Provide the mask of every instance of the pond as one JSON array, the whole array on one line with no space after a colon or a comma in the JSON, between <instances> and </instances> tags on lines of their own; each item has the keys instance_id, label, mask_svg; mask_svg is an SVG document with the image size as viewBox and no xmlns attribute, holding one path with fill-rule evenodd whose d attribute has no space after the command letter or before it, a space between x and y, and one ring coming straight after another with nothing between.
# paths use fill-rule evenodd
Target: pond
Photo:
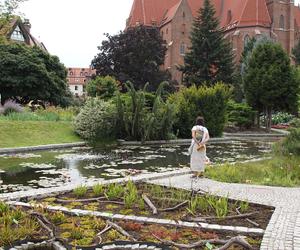
<instances>
[{"instance_id":1,"label":"pond","mask_svg":"<svg viewBox=\"0 0 300 250\"><path fill-rule=\"evenodd\" d=\"M111 149L94 149L86 147L74 148L66 150L60 150L42 151L24 154L6 155L0 155L0 193L5 193L47 187L61 186L67 183L76 183L80 184L89 179L99 180L116 178L143 173L156 172L166 172L181 169L189 166L189 157L187 153L188 146L168 145L161 146L124 146ZM237 141L217 142L209 144L207 153L213 164L218 163L233 162L249 160L255 159L263 157L270 152L271 148L272 142L247 141Z\"/></svg>"}]
</instances>

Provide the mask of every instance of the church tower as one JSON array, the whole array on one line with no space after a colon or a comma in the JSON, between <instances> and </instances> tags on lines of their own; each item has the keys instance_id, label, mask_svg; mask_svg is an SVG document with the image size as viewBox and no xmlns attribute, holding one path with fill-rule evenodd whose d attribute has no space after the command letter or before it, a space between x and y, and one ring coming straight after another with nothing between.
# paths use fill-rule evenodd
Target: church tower
<instances>
[{"instance_id":1,"label":"church tower","mask_svg":"<svg viewBox=\"0 0 300 250\"><path fill-rule=\"evenodd\" d=\"M275 40L280 42L287 52L291 53L292 50L295 44L295 37L294 10L294 0L266 0L267 5L270 15L272 22L271 33L271 37Z\"/></svg>"}]
</instances>

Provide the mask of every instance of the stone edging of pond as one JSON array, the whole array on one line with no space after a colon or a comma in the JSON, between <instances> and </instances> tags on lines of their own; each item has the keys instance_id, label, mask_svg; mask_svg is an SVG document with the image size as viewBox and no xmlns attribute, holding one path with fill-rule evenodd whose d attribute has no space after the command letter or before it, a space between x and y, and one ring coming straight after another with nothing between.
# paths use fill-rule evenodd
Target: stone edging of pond
<instances>
[{"instance_id":1,"label":"stone edging of pond","mask_svg":"<svg viewBox=\"0 0 300 250\"><path fill-rule=\"evenodd\" d=\"M156 180L164 178L169 178L182 175L190 174L192 172L188 167L182 170L178 170L170 172L162 173L156 173L144 174L137 176L132 176L110 180L104 181L92 181L84 183L78 183L70 184L65 186L46 188L34 189L26 191L19 191L17 192L0 194L0 200L7 201L14 201L22 199L27 199L44 198L50 195L57 195L72 191L72 190L80 185L83 185L89 188L96 184L100 183L104 185L115 183L120 183L127 182L130 180L135 182L142 181L147 181Z\"/></svg>"},{"instance_id":2,"label":"stone edging of pond","mask_svg":"<svg viewBox=\"0 0 300 250\"><path fill-rule=\"evenodd\" d=\"M112 214L105 212L92 211L76 209L69 209L65 207L61 206L43 206L43 208L49 211L54 212L59 211L70 215L81 216L90 216L99 217L107 219L115 219L119 220L132 221L142 223L147 223L158 224L166 226L173 226L191 228L198 228L210 230L223 231L238 233L253 234L260 235L264 235L265 230L257 228L252 228L233 226L227 226L215 224L189 222L164 219L160 219L148 217L143 217L137 216L116 214ZM29 208L41 207L41 204L32 204L21 202L8 202L9 205L24 207Z\"/></svg>"},{"instance_id":3,"label":"stone edging of pond","mask_svg":"<svg viewBox=\"0 0 300 250\"><path fill-rule=\"evenodd\" d=\"M59 149L77 147L85 146L88 144L85 142L79 142L77 143L73 143L55 144L46 145L30 146L26 147L10 148L0 148L0 154L8 154L21 153L33 151L50 150L55 149Z\"/></svg>"},{"instance_id":4,"label":"stone edging of pond","mask_svg":"<svg viewBox=\"0 0 300 250\"><path fill-rule=\"evenodd\" d=\"M88 142L78 142L76 143L52 144L46 145L30 146L26 147L8 148L0 148L0 154L8 154L21 153L35 151L58 149L77 147L86 146ZM232 133L224 133L224 137L216 138L211 138L209 142L224 142L232 140L243 139L269 138L281 138L287 135L289 131L274 130L275 134L254 134ZM118 145L122 146L143 145L165 145L169 144L174 145L174 144L179 145L188 145L191 143L191 139L179 139L175 140L167 140L149 141L143 142L137 141L133 141L117 140Z\"/></svg>"}]
</instances>

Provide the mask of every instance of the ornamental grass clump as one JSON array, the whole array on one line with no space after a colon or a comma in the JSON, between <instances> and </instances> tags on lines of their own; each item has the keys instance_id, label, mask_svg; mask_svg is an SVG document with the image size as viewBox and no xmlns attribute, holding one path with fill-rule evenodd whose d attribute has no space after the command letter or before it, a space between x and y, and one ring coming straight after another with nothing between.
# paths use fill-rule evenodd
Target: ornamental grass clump
<instances>
[{"instance_id":1,"label":"ornamental grass clump","mask_svg":"<svg viewBox=\"0 0 300 250\"><path fill-rule=\"evenodd\" d=\"M88 190L86 186L80 186L78 187L73 190L73 194L77 197L80 198L78 197L82 197L86 195L87 191Z\"/></svg>"},{"instance_id":2,"label":"ornamental grass clump","mask_svg":"<svg viewBox=\"0 0 300 250\"><path fill-rule=\"evenodd\" d=\"M6 101L2 108L3 108L3 113L4 115L8 115L12 113L22 113L24 111L22 106L14 101L10 100L9 100L7 101Z\"/></svg>"},{"instance_id":3,"label":"ornamental grass clump","mask_svg":"<svg viewBox=\"0 0 300 250\"><path fill-rule=\"evenodd\" d=\"M99 195L103 194L104 190L103 185L99 184L97 184L92 187L93 191L93 194L96 196L101 196Z\"/></svg>"},{"instance_id":4,"label":"ornamental grass clump","mask_svg":"<svg viewBox=\"0 0 300 250\"><path fill-rule=\"evenodd\" d=\"M122 185L113 183L114 184L110 184L107 188L106 193L105 191L105 195L109 200L121 198L121 197L124 193L124 187Z\"/></svg>"}]
</instances>

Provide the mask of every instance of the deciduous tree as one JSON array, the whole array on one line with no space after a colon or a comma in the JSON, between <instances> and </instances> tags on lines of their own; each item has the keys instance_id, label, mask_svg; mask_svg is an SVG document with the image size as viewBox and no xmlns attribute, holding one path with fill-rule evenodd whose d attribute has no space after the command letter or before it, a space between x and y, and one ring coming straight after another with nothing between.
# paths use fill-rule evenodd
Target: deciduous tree
<instances>
[{"instance_id":1,"label":"deciduous tree","mask_svg":"<svg viewBox=\"0 0 300 250\"><path fill-rule=\"evenodd\" d=\"M127 81L131 81L137 89L142 89L145 84L149 81L149 89L155 90L161 82L168 79L166 72L160 70L160 66L164 63L164 58L166 51L165 43L160 35L158 28L150 27L140 26L138 27L130 28L125 31L113 36L107 34L107 40L103 41L101 46L98 48L99 52L92 62L92 66L96 69L97 75L102 76L110 75L114 77L123 84Z\"/></svg>"},{"instance_id":2,"label":"deciduous tree","mask_svg":"<svg viewBox=\"0 0 300 250\"><path fill-rule=\"evenodd\" d=\"M0 47L0 92L2 96L2 102L8 99L15 99L22 103L26 103L31 100L40 100L47 101L55 105L67 105L71 97L66 81L67 74L64 65L59 61L58 57L49 54L36 47L32 48L24 45L16 44L2 44Z\"/></svg>"},{"instance_id":3,"label":"deciduous tree","mask_svg":"<svg viewBox=\"0 0 300 250\"><path fill-rule=\"evenodd\" d=\"M257 111L263 110L267 116L266 125L267 130L270 130L271 126L272 114L273 111L284 111L297 112L297 104L299 88L299 82L291 66L289 57L282 47L278 44L267 42L266 43L260 44L255 48L248 62L248 66L245 73L244 86L247 102Z\"/></svg>"}]
</instances>

